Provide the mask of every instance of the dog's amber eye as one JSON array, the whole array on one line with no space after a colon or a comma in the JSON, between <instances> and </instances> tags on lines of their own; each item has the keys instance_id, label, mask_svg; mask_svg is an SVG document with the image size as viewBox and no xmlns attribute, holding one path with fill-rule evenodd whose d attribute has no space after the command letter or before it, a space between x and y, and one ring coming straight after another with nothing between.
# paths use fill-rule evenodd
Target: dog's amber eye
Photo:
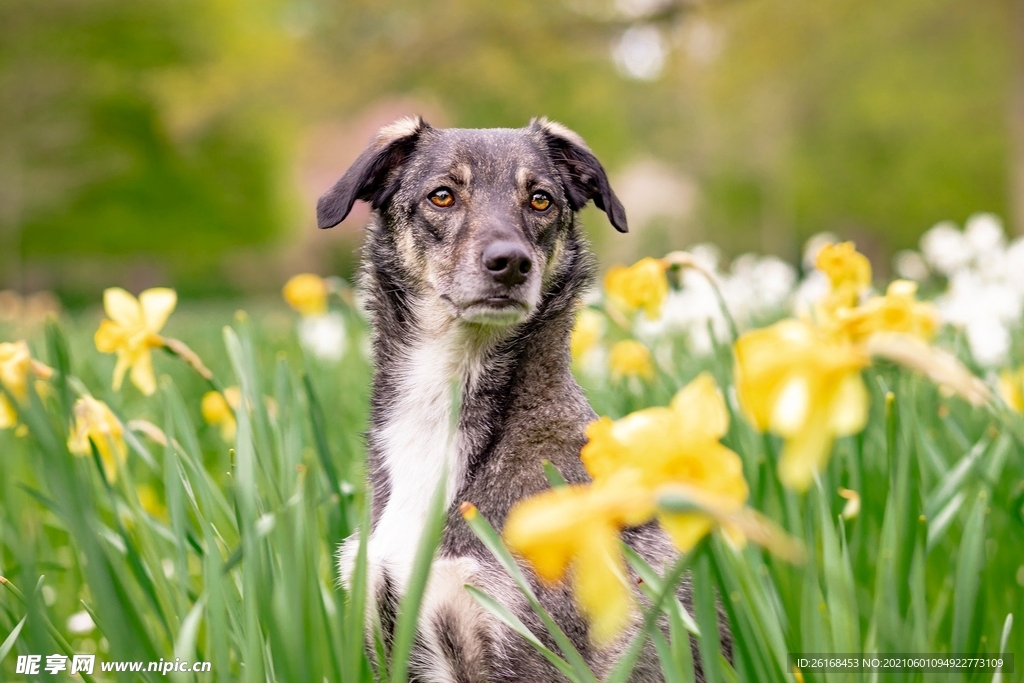
<instances>
[{"instance_id":1,"label":"dog's amber eye","mask_svg":"<svg viewBox=\"0 0 1024 683\"><path fill-rule=\"evenodd\" d=\"M543 192L534 192L531 198L530 204L533 209L539 212L542 212L547 210L551 204L551 200L550 196Z\"/></svg>"},{"instance_id":2,"label":"dog's amber eye","mask_svg":"<svg viewBox=\"0 0 1024 683\"><path fill-rule=\"evenodd\" d=\"M439 188L431 193L428 197L429 201L436 206L442 208L450 207L454 202L454 196L450 190L446 188Z\"/></svg>"}]
</instances>

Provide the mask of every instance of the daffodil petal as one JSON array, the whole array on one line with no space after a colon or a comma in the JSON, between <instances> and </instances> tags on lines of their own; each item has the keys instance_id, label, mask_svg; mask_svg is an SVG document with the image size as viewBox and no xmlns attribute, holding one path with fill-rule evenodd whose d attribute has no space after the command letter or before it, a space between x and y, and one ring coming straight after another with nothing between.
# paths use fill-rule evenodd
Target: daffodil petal
<instances>
[{"instance_id":1,"label":"daffodil petal","mask_svg":"<svg viewBox=\"0 0 1024 683\"><path fill-rule=\"evenodd\" d=\"M132 364L130 376L132 382L145 396L151 396L156 390L156 382L152 362L152 354L147 350L140 353Z\"/></svg>"},{"instance_id":2,"label":"daffodil petal","mask_svg":"<svg viewBox=\"0 0 1024 683\"><path fill-rule=\"evenodd\" d=\"M753 330L742 335L735 344L735 378L737 395L741 409L746 417L760 432L769 429L778 389L792 373L793 360L815 346L814 332L810 326L803 322L795 320L785 320L769 327Z\"/></svg>"},{"instance_id":3,"label":"daffodil petal","mask_svg":"<svg viewBox=\"0 0 1024 683\"><path fill-rule=\"evenodd\" d=\"M582 504L589 487L575 486L550 490L523 501L512 508L503 529L503 537L510 548L530 562L537 574L546 581L555 582L563 577L576 550L581 528L586 529L589 507Z\"/></svg>"},{"instance_id":4,"label":"daffodil petal","mask_svg":"<svg viewBox=\"0 0 1024 683\"><path fill-rule=\"evenodd\" d=\"M625 448L613 435L614 422L608 417L602 417L588 424L585 432L588 440L581 450L581 458L590 475L596 480L609 476L612 472L624 462Z\"/></svg>"},{"instance_id":5,"label":"daffodil petal","mask_svg":"<svg viewBox=\"0 0 1024 683\"><path fill-rule=\"evenodd\" d=\"M999 382L999 394L1006 404L1013 410L1017 412L1024 412L1024 369L1018 368L1017 370L1011 371L1008 369L1001 371Z\"/></svg>"},{"instance_id":6,"label":"daffodil petal","mask_svg":"<svg viewBox=\"0 0 1024 683\"><path fill-rule=\"evenodd\" d=\"M609 299L617 306L627 312L632 312L641 307L647 317L652 320L658 316L664 299L668 292L668 284L665 274L666 265L658 259L646 257L628 268L617 266L610 269L605 278L605 292Z\"/></svg>"},{"instance_id":7,"label":"daffodil petal","mask_svg":"<svg viewBox=\"0 0 1024 683\"><path fill-rule=\"evenodd\" d=\"M891 282L888 286L886 292L887 295L909 298L915 298L918 288L918 283L910 280L898 279Z\"/></svg>"},{"instance_id":8,"label":"daffodil petal","mask_svg":"<svg viewBox=\"0 0 1024 683\"><path fill-rule=\"evenodd\" d=\"M869 395L860 375L856 373L844 377L837 388L835 395L832 401L829 422L836 436L846 436L860 432L867 424L869 405Z\"/></svg>"},{"instance_id":9,"label":"daffodil petal","mask_svg":"<svg viewBox=\"0 0 1024 683\"><path fill-rule=\"evenodd\" d=\"M728 430L729 414L723 397L712 375L704 371L677 393L671 403L671 407L678 417L680 432L685 435L700 433L716 440L723 437Z\"/></svg>"},{"instance_id":10,"label":"daffodil petal","mask_svg":"<svg viewBox=\"0 0 1024 683\"><path fill-rule=\"evenodd\" d=\"M581 545L573 567L573 586L578 605L590 620L590 636L596 644L609 644L628 624L634 612L634 601L626 567L620 551L617 531L613 527L592 532Z\"/></svg>"},{"instance_id":11,"label":"daffodil petal","mask_svg":"<svg viewBox=\"0 0 1024 683\"><path fill-rule=\"evenodd\" d=\"M115 287L104 290L104 308L109 318L123 327L130 328L138 327L143 321L139 303L135 297L122 288Z\"/></svg>"},{"instance_id":12,"label":"daffodil petal","mask_svg":"<svg viewBox=\"0 0 1024 683\"><path fill-rule=\"evenodd\" d=\"M824 416L812 416L808 421L806 428L786 441L779 461L778 472L780 480L786 488L799 492L805 492L810 486L816 473L827 460L831 450L833 439L828 421Z\"/></svg>"},{"instance_id":13,"label":"daffodil petal","mask_svg":"<svg viewBox=\"0 0 1024 683\"><path fill-rule=\"evenodd\" d=\"M727 510L725 502L730 501L735 509L739 509L746 501L749 496L749 487L744 477L742 460L738 454L720 443L715 442L697 451L705 466L706 476L700 483L701 488L718 497L723 504L723 510Z\"/></svg>"},{"instance_id":14,"label":"daffodil petal","mask_svg":"<svg viewBox=\"0 0 1024 683\"><path fill-rule=\"evenodd\" d=\"M118 476L119 467L126 459L127 454L126 445L122 439L120 433L116 434L105 434L100 436L96 439L97 443L97 449L100 455L106 477L111 483L115 482Z\"/></svg>"},{"instance_id":15,"label":"daffodil petal","mask_svg":"<svg viewBox=\"0 0 1024 683\"><path fill-rule=\"evenodd\" d=\"M779 434L785 436L790 436L801 431L806 424L810 407L810 389L808 379L800 375L795 375L786 382L780 390L771 412L770 428Z\"/></svg>"},{"instance_id":16,"label":"daffodil petal","mask_svg":"<svg viewBox=\"0 0 1024 683\"><path fill-rule=\"evenodd\" d=\"M693 549L700 540L711 531L714 525L714 520L710 516L697 513L672 513L664 512L659 514L659 522L680 552L688 552Z\"/></svg>"},{"instance_id":17,"label":"daffodil petal","mask_svg":"<svg viewBox=\"0 0 1024 683\"><path fill-rule=\"evenodd\" d=\"M76 456L89 457L92 453L92 443L96 446L106 478L110 481L116 480L118 468L127 458L127 446L123 438L123 426L107 405L90 396L86 395L76 401L73 410L74 417L67 444L69 451Z\"/></svg>"},{"instance_id":18,"label":"daffodil petal","mask_svg":"<svg viewBox=\"0 0 1024 683\"><path fill-rule=\"evenodd\" d=\"M132 364L131 359L127 352L119 350L116 362L113 375L112 387L114 391L120 390L125 375Z\"/></svg>"},{"instance_id":19,"label":"daffodil petal","mask_svg":"<svg viewBox=\"0 0 1024 683\"><path fill-rule=\"evenodd\" d=\"M165 288L152 288L142 292L139 297L139 303L146 328L152 333L157 333L162 329L177 303L177 295L173 289Z\"/></svg>"},{"instance_id":20,"label":"daffodil petal","mask_svg":"<svg viewBox=\"0 0 1024 683\"><path fill-rule=\"evenodd\" d=\"M100 435L94 442L96 446L97 452L99 454L105 477L111 484L116 481L118 472L117 463L111 449L110 438Z\"/></svg>"},{"instance_id":21,"label":"daffodil petal","mask_svg":"<svg viewBox=\"0 0 1024 683\"><path fill-rule=\"evenodd\" d=\"M124 331L120 326L110 320L104 319L101 323L94 336L94 341L98 350L103 353L113 353L120 347L126 343Z\"/></svg>"},{"instance_id":22,"label":"daffodil petal","mask_svg":"<svg viewBox=\"0 0 1024 683\"><path fill-rule=\"evenodd\" d=\"M0 343L0 382L19 400L25 399L27 393L28 376L32 368L32 361L30 351L26 341L22 340L14 343Z\"/></svg>"},{"instance_id":23,"label":"daffodil petal","mask_svg":"<svg viewBox=\"0 0 1024 683\"><path fill-rule=\"evenodd\" d=\"M82 418L76 418L73 424L68 440L67 445L68 449L73 455L82 456L88 455L90 451L87 432L83 427L83 423Z\"/></svg>"},{"instance_id":24,"label":"daffodil petal","mask_svg":"<svg viewBox=\"0 0 1024 683\"><path fill-rule=\"evenodd\" d=\"M17 413L4 395L0 395L0 429L6 429L14 427L17 425Z\"/></svg>"}]
</instances>

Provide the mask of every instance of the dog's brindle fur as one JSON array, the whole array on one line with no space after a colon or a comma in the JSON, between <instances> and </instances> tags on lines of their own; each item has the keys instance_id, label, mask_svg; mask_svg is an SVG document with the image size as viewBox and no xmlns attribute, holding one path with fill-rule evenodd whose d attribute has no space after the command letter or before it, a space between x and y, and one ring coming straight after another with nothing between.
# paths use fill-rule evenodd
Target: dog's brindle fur
<instances>
[{"instance_id":1,"label":"dog's brindle fur","mask_svg":"<svg viewBox=\"0 0 1024 683\"><path fill-rule=\"evenodd\" d=\"M549 488L540 462L548 458L569 482L589 481L578 454L585 442L584 427L596 417L570 371L568 341L583 290L591 283L595 266L575 215L591 199L619 231L627 231L625 211L610 188L604 169L578 135L556 123L536 119L526 129L435 129L419 119L404 119L384 128L318 204L318 226L328 229L344 219L357 199L371 202L374 212L363 254L361 285L373 327L374 374L367 463L372 496L372 525L367 551L370 565L371 617L379 618L385 641L389 641L433 492L445 476L447 521L426 591L410 666L411 680L458 682L563 681L561 675L517 635L486 613L464 590L464 584L476 585L506 605L544 641L549 638L522 596L460 517L459 503L469 500L499 530L514 503ZM599 676L611 670L630 634L608 648L594 647L568 588L536 585L541 600ZM668 541L654 526L626 531L626 540L658 567L674 556ZM663 680L652 648L646 650L632 681ZM342 576L348 577L358 542L348 541L341 551ZM455 200L448 206L435 206L430 196L442 188ZM530 204L538 192L550 199L550 207L540 212Z\"/></svg>"}]
</instances>

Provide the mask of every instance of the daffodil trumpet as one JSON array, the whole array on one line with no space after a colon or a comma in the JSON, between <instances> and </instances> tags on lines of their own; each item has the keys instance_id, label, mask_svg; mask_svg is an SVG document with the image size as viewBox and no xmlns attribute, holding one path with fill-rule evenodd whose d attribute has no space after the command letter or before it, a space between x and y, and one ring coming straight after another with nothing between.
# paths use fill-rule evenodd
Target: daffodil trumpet
<instances>
[{"instance_id":1,"label":"daffodil trumpet","mask_svg":"<svg viewBox=\"0 0 1024 683\"><path fill-rule=\"evenodd\" d=\"M806 321L787 319L768 327L745 333L734 344L736 392L740 407L748 421L759 431L774 433L785 440L778 466L779 479L786 488L799 492L807 491L817 473L828 461L835 438L859 433L868 421L869 396L860 371L869 364L869 357L862 347L832 337Z\"/></svg>"}]
</instances>

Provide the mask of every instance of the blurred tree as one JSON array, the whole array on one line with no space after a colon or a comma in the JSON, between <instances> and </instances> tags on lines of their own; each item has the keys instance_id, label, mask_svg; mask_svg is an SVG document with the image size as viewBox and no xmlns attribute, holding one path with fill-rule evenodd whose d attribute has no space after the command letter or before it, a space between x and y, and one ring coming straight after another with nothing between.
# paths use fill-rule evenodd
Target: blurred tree
<instances>
[{"instance_id":1,"label":"blurred tree","mask_svg":"<svg viewBox=\"0 0 1024 683\"><path fill-rule=\"evenodd\" d=\"M173 129L158 88L159 78L175 69L197 69L216 57L224 33L209 29L211 6L197 1L53 0L41 4L3 0L0 10L0 130L0 284L18 284L24 258L55 255L151 255L170 268L194 269L226 248L263 242L281 226L282 218L279 150L258 117L242 107L222 112L183 134Z\"/></svg>"},{"instance_id":2,"label":"blurred tree","mask_svg":"<svg viewBox=\"0 0 1024 683\"><path fill-rule=\"evenodd\" d=\"M1009 13L1012 36L1013 61L1012 70L1010 129L1012 140L1011 159L1012 175L1010 181L1011 193L1013 202L1012 213L1015 231L1020 234L1024 234L1024 4L1018 0L1006 0L1011 6Z\"/></svg>"},{"instance_id":3,"label":"blurred tree","mask_svg":"<svg viewBox=\"0 0 1024 683\"><path fill-rule=\"evenodd\" d=\"M922 231L942 219L962 220L975 211L1010 212L1010 160L1011 2L995 0L839 0L827 3L756 0L738 2L639 0L540 3L524 0L495 4L448 0L431 4L358 2L312 4L312 41L338 72L338 87L324 96L325 109L352 110L368 99L392 92L412 93L440 104L459 125L519 125L531 115L546 113L579 130L614 168L633 157L655 155L697 176L702 193L702 233L731 250L760 248L792 256L807 236L826 229L861 238L869 249L886 251L911 245ZM638 27L660 41L649 49L671 50L661 68L616 73L610 57Z\"/></svg>"},{"instance_id":4,"label":"blurred tree","mask_svg":"<svg viewBox=\"0 0 1024 683\"><path fill-rule=\"evenodd\" d=\"M633 160L654 157L691 178L697 188L699 233L732 251L757 247L791 256L806 235L829 229L872 243L878 252L909 245L931 223L981 210L1010 212L1010 165L1024 169L1024 152L1013 153L1010 125L1015 0L842 0L823 2L782 0L510 0L503 3L336 0L50 0L38 3L0 0L0 220L0 284L18 282L21 263L47 264L52 272L80 255L151 260L176 285L199 291L224 284L217 271L225 253L242 247L267 248L300 216L293 199L295 150L302 131L327 121L350 122L381 99L401 97L443 112L448 123L466 126L518 126L540 113L562 121L585 136L613 172ZM694 239L693 219L665 223L680 239Z\"/></svg>"},{"instance_id":5,"label":"blurred tree","mask_svg":"<svg viewBox=\"0 0 1024 683\"><path fill-rule=\"evenodd\" d=\"M430 3L403 1L382 4L371 0L353 0L345 3L319 2L311 6L316 17L309 35L323 61L333 69L332 87L320 94L320 111L329 116L341 111L355 111L380 96L395 93L410 94L440 105L452 118L454 124L468 127L523 126L532 116L547 115L575 128L614 164L644 141L630 126L630 109L667 104L663 98L649 97L649 105L630 97L635 90L616 73L607 55L616 28L600 18L575 11L575 4L562 1L511 0L499 3L480 3L467 0L442 0Z\"/></svg>"},{"instance_id":6,"label":"blurred tree","mask_svg":"<svg viewBox=\"0 0 1024 683\"><path fill-rule=\"evenodd\" d=\"M863 238L893 249L911 245L925 228L942 219L964 220L971 212L986 210L1006 215L1009 208L1007 115L1010 72L1008 3L955 0L840 0L824 3L751 0L714 6L700 18L721 30L725 47L711 65L685 65L679 70L685 91L698 106L698 137L689 156L699 160L708 197L706 217L714 234L731 233L740 245L755 246L754 235L760 234L760 247L792 253L802 239L823 229Z\"/></svg>"}]
</instances>

